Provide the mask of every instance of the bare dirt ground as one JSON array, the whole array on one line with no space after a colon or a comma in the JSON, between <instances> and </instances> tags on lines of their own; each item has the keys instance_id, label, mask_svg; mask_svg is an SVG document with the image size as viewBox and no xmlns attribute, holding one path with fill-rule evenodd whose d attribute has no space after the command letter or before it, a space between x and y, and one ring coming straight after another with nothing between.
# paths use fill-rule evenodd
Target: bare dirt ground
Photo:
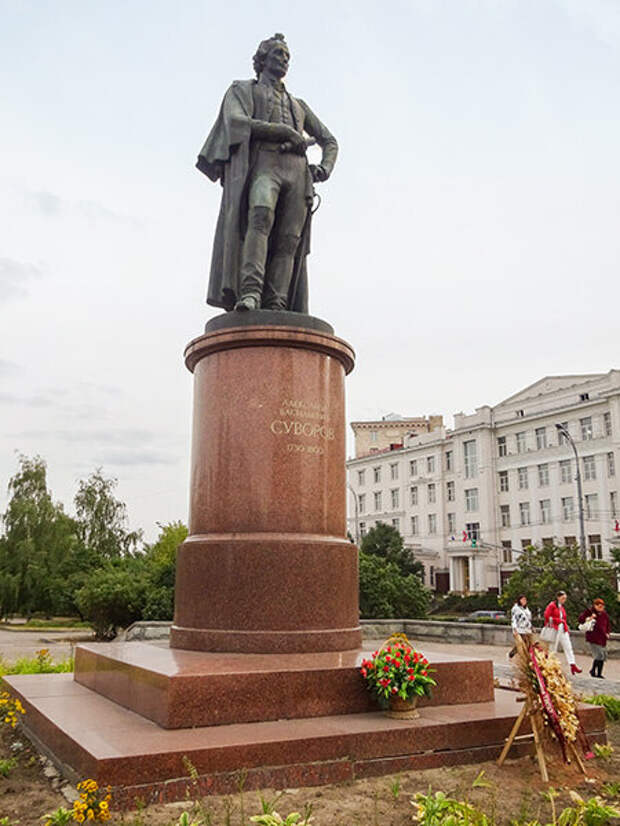
<instances>
[{"instance_id":1,"label":"bare dirt ground","mask_svg":"<svg viewBox=\"0 0 620 826\"><path fill-rule=\"evenodd\" d=\"M249 826L249 816L261 813L261 797L272 801L279 795L274 808L284 817L291 812L311 812L313 826L398 826L411 823L414 811L411 802L417 792L426 793L430 788L462 797L467 795L472 802L482 807L498 826L506 826L512 821L524 823L538 817L543 823L551 820L549 805L540 794L548 788L541 781L535 761L529 757L508 761L501 769L491 762L475 765L436 769L315 788L288 789L283 792L269 790L149 807L140 811L117 814L113 811L112 826L172 826L185 810L206 826ZM37 753L20 733L3 731L0 743L0 758L16 755L19 764L6 779L0 775L0 818L8 817L10 826L41 826L43 815L69 803L52 785L54 781L45 776ZM620 781L620 723L609 725L608 736L615 750L609 761L597 759L588 763L589 778L585 779L575 768L550 760L550 785L562 792L557 806L569 805L568 791L575 788L584 798L599 793L605 783ZM472 789L471 784L482 769L490 787ZM22 748L16 751L13 745L17 740ZM620 805L620 798L616 795L615 806Z\"/></svg>"}]
</instances>

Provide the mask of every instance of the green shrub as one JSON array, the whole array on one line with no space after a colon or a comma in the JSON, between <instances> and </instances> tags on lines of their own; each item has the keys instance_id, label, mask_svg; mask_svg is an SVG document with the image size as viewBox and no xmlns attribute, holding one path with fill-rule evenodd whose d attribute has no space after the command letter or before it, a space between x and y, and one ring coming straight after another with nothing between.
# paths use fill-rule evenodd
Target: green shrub
<instances>
[{"instance_id":1,"label":"green shrub","mask_svg":"<svg viewBox=\"0 0 620 826\"><path fill-rule=\"evenodd\" d=\"M425 617L430 601L430 592L422 583L419 577L414 574L403 575L397 565L380 557L359 552L359 568L360 608L361 616L366 619L387 618L414 618Z\"/></svg>"},{"instance_id":2,"label":"green shrub","mask_svg":"<svg viewBox=\"0 0 620 826\"><path fill-rule=\"evenodd\" d=\"M15 662L9 664L0 658L0 676L11 674L37 674L60 673L68 673L73 671L74 665L74 661L72 657L60 661L55 663L51 659L48 652L42 656L40 651L37 656L29 658L27 657L18 658Z\"/></svg>"},{"instance_id":3,"label":"green shrub","mask_svg":"<svg viewBox=\"0 0 620 826\"><path fill-rule=\"evenodd\" d=\"M459 594L450 593L444 596L435 596L431 610L431 614L447 612L452 612L460 614L467 614L477 610L502 610L498 601L498 594L491 592L479 594L473 594L464 596Z\"/></svg>"},{"instance_id":4,"label":"green shrub","mask_svg":"<svg viewBox=\"0 0 620 826\"><path fill-rule=\"evenodd\" d=\"M605 695L601 694L583 698L585 702L604 707L607 720L616 721L620 720L620 699L617 698L610 695Z\"/></svg>"},{"instance_id":5,"label":"green shrub","mask_svg":"<svg viewBox=\"0 0 620 826\"><path fill-rule=\"evenodd\" d=\"M141 618L145 599L145 580L138 566L125 565L121 567L112 567L96 570L90 575L86 583L75 595L75 601L81 613L93 626L97 639L102 640L114 639L120 626L124 628Z\"/></svg>"}]
</instances>

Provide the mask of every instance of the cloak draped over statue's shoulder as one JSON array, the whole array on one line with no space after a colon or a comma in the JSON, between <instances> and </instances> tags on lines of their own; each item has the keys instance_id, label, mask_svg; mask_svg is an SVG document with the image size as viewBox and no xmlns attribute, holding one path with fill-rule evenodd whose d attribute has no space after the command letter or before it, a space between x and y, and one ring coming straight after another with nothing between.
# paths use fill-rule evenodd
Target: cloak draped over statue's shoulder
<instances>
[{"instance_id":1,"label":"cloak draped over statue's shoulder","mask_svg":"<svg viewBox=\"0 0 620 826\"><path fill-rule=\"evenodd\" d=\"M247 187L254 158L251 146L251 120L262 113L255 113L254 80L234 81L226 93L216 121L199 154L197 164L198 169L214 181L220 180L223 190L221 203L214 240L207 297L207 304L232 310L240 294L240 271L242 248L247 222ZM309 251L310 221L311 215L310 208L296 256L294 271L289 293L288 310L308 313L308 300L306 258ZM292 98L296 106L301 105Z\"/></svg>"}]
</instances>

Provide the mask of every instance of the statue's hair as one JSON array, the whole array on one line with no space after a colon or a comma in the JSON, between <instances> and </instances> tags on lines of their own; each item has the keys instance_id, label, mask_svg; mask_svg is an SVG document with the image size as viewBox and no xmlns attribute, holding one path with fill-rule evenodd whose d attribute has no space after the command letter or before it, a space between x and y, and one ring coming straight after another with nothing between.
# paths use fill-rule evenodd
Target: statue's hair
<instances>
[{"instance_id":1,"label":"statue's hair","mask_svg":"<svg viewBox=\"0 0 620 826\"><path fill-rule=\"evenodd\" d=\"M281 33L275 33L274 36L265 40L261 41L253 58L253 67L258 78L263 69L267 55L271 48L278 42L284 43L286 46L285 36Z\"/></svg>"}]
</instances>

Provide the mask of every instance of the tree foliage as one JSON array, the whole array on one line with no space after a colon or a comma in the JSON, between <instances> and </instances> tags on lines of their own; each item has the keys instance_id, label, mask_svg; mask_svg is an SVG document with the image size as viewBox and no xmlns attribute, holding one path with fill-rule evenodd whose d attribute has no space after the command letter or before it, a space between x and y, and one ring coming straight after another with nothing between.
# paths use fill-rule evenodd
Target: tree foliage
<instances>
[{"instance_id":1,"label":"tree foliage","mask_svg":"<svg viewBox=\"0 0 620 826\"><path fill-rule=\"evenodd\" d=\"M402 575L415 574L423 581L424 575L424 565L418 561L414 560L412 553L404 547L403 538L398 530L392 526L379 521L363 538L360 545L360 551L367 555L377 556L395 564Z\"/></svg>"},{"instance_id":2,"label":"tree foliage","mask_svg":"<svg viewBox=\"0 0 620 826\"><path fill-rule=\"evenodd\" d=\"M187 536L188 532L187 528L180 520L160 526L160 534L156 542L146 548L146 560L148 571L149 584L148 593L142 617L147 620L173 620L174 595L177 549Z\"/></svg>"},{"instance_id":3,"label":"tree foliage","mask_svg":"<svg viewBox=\"0 0 620 826\"><path fill-rule=\"evenodd\" d=\"M126 505L114 497L114 491L118 483L116 479L104 477L101 468L97 468L86 480L81 480L74 499L80 540L95 561L99 564L131 554L135 550L142 535L141 531L130 532L126 529L127 519Z\"/></svg>"},{"instance_id":4,"label":"tree foliage","mask_svg":"<svg viewBox=\"0 0 620 826\"><path fill-rule=\"evenodd\" d=\"M565 605L570 623L575 628L578 615L592 604L593 598L600 597L604 600L612 622L618 623L619 611L616 588L616 574L613 566L603 561L583 559L577 547L543 546L527 548L519 557L518 566L505 586L500 602L507 608L521 594L526 594L534 614L542 614L546 606L556 595L559 590L565 590L569 597Z\"/></svg>"},{"instance_id":5,"label":"tree foliage","mask_svg":"<svg viewBox=\"0 0 620 826\"><path fill-rule=\"evenodd\" d=\"M360 551L359 557L360 613L363 618L413 618L425 616L430 604L431 594L417 575L412 573L404 575L396 563L379 556Z\"/></svg>"},{"instance_id":6,"label":"tree foliage","mask_svg":"<svg viewBox=\"0 0 620 826\"><path fill-rule=\"evenodd\" d=\"M76 593L75 600L81 614L94 628L97 639L104 640L114 639L120 626L124 628L141 618L146 598L146 580L141 561L130 560L116 565L110 563L107 567L92 571L85 583Z\"/></svg>"},{"instance_id":7,"label":"tree foliage","mask_svg":"<svg viewBox=\"0 0 620 826\"><path fill-rule=\"evenodd\" d=\"M17 610L28 616L37 611L47 614L58 613L73 609L69 583L79 552L76 521L64 513L61 503L54 503L47 486L47 470L45 461L39 456L30 458L20 454L18 471L9 481L8 490L10 499L2 520L4 530L0 542L0 612L4 618Z\"/></svg>"}]
</instances>

